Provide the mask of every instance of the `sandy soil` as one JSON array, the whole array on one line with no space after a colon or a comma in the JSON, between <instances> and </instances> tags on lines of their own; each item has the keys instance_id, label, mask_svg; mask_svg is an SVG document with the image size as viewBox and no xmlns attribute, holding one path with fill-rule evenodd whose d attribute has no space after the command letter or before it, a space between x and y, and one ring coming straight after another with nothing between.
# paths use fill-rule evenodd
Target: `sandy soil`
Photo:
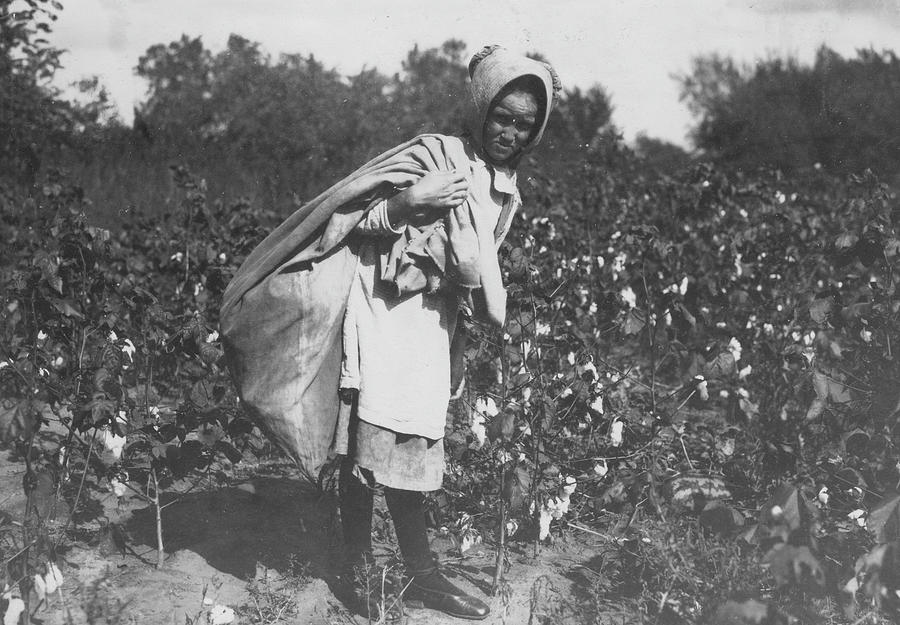
<instances>
[{"instance_id":1,"label":"sandy soil","mask_svg":"<svg viewBox=\"0 0 900 625\"><path fill-rule=\"evenodd\" d=\"M49 625L72 623L122 624L208 624L212 610L221 605L236 611L235 623L349 624L370 622L364 617L352 614L336 594L340 587L334 582L339 564L340 534L333 496L320 493L283 467L276 471L251 472L246 482L204 492L189 492L163 511L163 531L167 555L162 568L156 568L155 512L136 497L117 498L101 485L88 490L99 521L93 520L74 529L80 538L59 554L65 582L60 593L35 611L33 621ZM461 556L450 541L436 536L432 544L456 583L487 599L493 612L485 623L580 622L586 618L573 616L571 608L590 603L590 581L605 540L590 534L578 534L577 541L557 542L532 558L530 546L517 545L511 550L507 592L495 597L488 596L494 571L494 552L489 546L477 545ZM24 508L20 485L25 466L8 452L0 452L0 508L16 516ZM422 607L406 606L405 623L436 625L465 622ZM377 535L384 561L391 547ZM125 550L117 538L126 536Z\"/></svg>"}]
</instances>

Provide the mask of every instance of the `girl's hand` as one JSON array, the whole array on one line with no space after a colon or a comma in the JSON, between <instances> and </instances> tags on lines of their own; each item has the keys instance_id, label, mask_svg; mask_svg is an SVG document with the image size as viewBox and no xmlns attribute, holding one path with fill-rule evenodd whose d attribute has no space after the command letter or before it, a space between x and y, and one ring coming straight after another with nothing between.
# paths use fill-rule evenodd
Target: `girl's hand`
<instances>
[{"instance_id":1,"label":"girl's hand","mask_svg":"<svg viewBox=\"0 0 900 625\"><path fill-rule=\"evenodd\" d=\"M468 195L469 184L464 173L457 171L449 172L432 172L425 175L413 185L389 199L387 206L388 218L395 227L401 223L406 223L416 226L420 226L435 222L454 208L463 203Z\"/></svg>"}]
</instances>

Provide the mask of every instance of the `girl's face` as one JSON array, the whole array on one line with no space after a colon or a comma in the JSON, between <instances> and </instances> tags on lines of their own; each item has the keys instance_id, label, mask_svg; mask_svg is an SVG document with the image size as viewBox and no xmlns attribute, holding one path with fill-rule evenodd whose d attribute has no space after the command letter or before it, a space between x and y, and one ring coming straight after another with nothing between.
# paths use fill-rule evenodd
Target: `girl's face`
<instances>
[{"instance_id":1,"label":"girl's face","mask_svg":"<svg viewBox=\"0 0 900 625\"><path fill-rule=\"evenodd\" d=\"M524 91L512 91L495 104L488 113L484 128L483 148L489 161L496 165L502 165L520 152L528 142L535 127L538 110L537 100L531 93Z\"/></svg>"}]
</instances>

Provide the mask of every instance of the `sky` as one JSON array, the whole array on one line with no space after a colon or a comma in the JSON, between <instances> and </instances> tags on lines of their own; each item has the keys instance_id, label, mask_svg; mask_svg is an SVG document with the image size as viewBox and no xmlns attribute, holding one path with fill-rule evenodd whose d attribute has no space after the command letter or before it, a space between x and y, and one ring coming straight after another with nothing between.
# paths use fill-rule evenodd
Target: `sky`
<instances>
[{"instance_id":1,"label":"sky","mask_svg":"<svg viewBox=\"0 0 900 625\"><path fill-rule=\"evenodd\" d=\"M114 99L121 117L130 123L132 107L145 97L145 84L132 73L140 55L151 45L178 40L182 34L200 37L213 54L223 49L231 32L258 43L274 57L281 53L313 54L328 67L350 76L367 66L392 75L415 44L429 49L452 37L466 42L470 54L489 44L499 44L518 52L538 51L554 65L566 88L602 85L612 99L614 123L630 141L639 133L689 147L687 132L693 119L680 99L676 75L689 72L692 58L715 52L745 63L773 56L790 56L808 64L823 43L847 58L861 48L900 51L900 0L443 0L127 0L62 0L64 6L50 38L53 45L67 50L56 82L62 87L80 78L96 74Z\"/></svg>"}]
</instances>

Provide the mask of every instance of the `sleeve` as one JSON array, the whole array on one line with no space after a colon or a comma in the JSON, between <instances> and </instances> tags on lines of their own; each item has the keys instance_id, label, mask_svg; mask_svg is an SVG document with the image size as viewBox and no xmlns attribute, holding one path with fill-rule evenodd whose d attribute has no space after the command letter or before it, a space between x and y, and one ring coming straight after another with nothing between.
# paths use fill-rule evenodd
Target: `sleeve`
<instances>
[{"instance_id":1,"label":"sleeve","mask_svg":"<svg viewBox=\"0 0 900 625\"><path fill-rule=\"evenodd\" d=\"M375 236L398 235L403 234L404 230L403 227L396 227L391 224L387 212L387 199L382 199L370 210L365 215L354 230L357 233L366 236Z\"/></svg>"}]
</instances>

